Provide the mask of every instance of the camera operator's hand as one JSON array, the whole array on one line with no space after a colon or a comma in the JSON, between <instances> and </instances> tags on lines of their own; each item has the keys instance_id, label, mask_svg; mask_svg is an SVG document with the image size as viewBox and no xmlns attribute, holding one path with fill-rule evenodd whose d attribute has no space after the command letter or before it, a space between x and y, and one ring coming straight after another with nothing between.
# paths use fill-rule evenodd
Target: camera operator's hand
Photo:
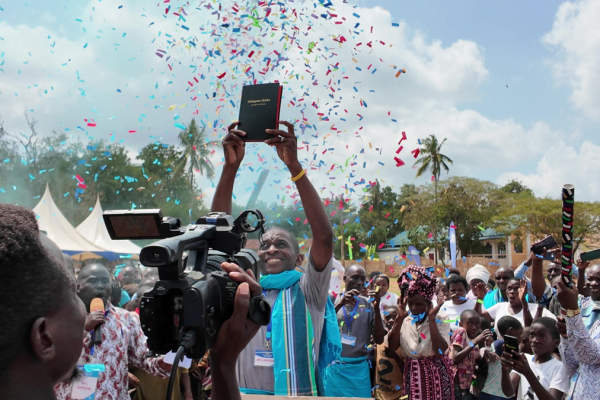
<instances>
[{"instance_id":1,"label":"camera operator's hand","mask_svg":"<svg viewBox=\"0 0 600 400\"><path fill-rule=\"evenodd\" d=\"M299 171L303 170L298 161L297 154L297 139L294 133L294 126L290 123L286 121L279 121L279 123L287 127L287 132L279 129L266 129L267 133L276 136L265 141L265 143L276 148L278 156L286 165L292 174L297 175L292 171L293 167L298 167Z\"/></svg>"},{"instance_id":2,"label":"camera operator's hand","mask_svg":"<svg viewBox=\"0 0 600 400\"><path fill-rule=\"evenodd\" d=\"M246 273L242 268L235 264L231 263L222 263L221 266L224 271L228 273L230 278L240 284L236 293L233 315L222 326L215 342L210 351L211 363L217 362L223 365L230 365L234 368L238 357L241 352L258 331L260 326L253 321L248 317L248 313L251 298L262 294L262 289L249 269ZM233 342L231 338L237 338Z\"/></svg>"},{"instance_id":3,"label":"camera operator's hand","mask_svg":"<svg viewBox=\"0 0 600 400\"><path fill-rule=\"evenodd\" d=\"M94 311L89 314L86 317L84 328L87 332L94 330L96 326L100 325L105 323L105 319L104 312L102 311Z\"/></svg>"},{"instance_id":4,"label":"camera operator's hand","mask_svg":"<svg viewBox=\"0 0 600 400\"><path fill-rule=\"evenodd\" d=\"M222 143L224 153L225 163L226 166L230 166L239 167L245 155L245 142L241 138L242 136L246 136L246 133L235 128L239 125L239 121L234 121L228 128L228 133Z\"/></svg>"}]
</instances>

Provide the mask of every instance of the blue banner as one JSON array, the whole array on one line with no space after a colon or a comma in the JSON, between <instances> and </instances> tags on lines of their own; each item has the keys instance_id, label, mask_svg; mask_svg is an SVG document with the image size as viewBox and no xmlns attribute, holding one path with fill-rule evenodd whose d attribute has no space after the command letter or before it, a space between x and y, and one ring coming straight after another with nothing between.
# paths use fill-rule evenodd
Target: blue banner
<instances>
[{"instance_id":1,"label":"blue banner","mask_svg":"<svg viewBox=\"0 0 600 400\"><path fill-rule=\"evenodd\" d=\"M409 254L413 259L416 265L420 267L421 265L421 259L420 261L419 251L413 246L409 246L408 249Z\"/></svg>"},{"instance_id":2,"label":"blue banner","mask_svg":"<svg viewBox=\"0 0 600 400\"><path fill-rule=\"evenodd\" d=\"M451 258L452 268L456 268L456 239L455 226L453 222L451 222L449 230L450 252Z\"/></svg>"}]
</instances>

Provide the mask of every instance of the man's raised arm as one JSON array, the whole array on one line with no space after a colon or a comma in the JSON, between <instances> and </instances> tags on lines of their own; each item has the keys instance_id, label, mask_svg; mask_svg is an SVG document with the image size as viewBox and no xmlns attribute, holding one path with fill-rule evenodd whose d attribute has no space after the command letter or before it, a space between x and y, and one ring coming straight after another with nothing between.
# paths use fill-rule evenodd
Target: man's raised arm
<instances>
[{"instance_id":1,"label":"man's raised arm","mask_svg":"<svg viewBox=\"0 0 600 400\"><path fill-rule=\"evenodd\" d=\"M311 228L313 239L313 244L311 247L310 253L315 270L320 271L324 270L332 256L333 252L333 230L326 212L324 208L320 197L304 171L297 157L297 139L294 133L294 128L291 123L284 121L279 121L279 123L287 127L287 131L272 129L268 129L267 133L276 136L264 142L275 147L280 158L287 166L296 185L306 216Z\"/></svg>"},{"instance_id":2,"label":"man's raised arm","mask_svg":"<svg viewBox=\"0 0 600 400\"><path fill-rule=\"evenodd\" d=\"M237 172L245 154L245 142L240 138L247 134L240 130L234 128L240 124L238 120L229 126L227 135L222 142L225 160L222 172L215 193L211 207L211 212L224 212L231 215L232 209L232 196L234 183Z\"/></svg>"}]
</instances>

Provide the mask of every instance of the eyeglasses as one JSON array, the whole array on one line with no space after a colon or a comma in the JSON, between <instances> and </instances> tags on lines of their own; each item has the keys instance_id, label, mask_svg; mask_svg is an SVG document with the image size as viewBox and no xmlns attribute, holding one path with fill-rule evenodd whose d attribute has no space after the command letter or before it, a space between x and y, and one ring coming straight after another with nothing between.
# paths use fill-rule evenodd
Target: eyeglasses
<instances>
[{"instance_id":1,"label":"eyeglasses","mask_svg":"<svg viewBox=\"0 0 600 400\"><path fill-rule=\"evenodd\" d=\"M505 276L497 276L495 277L496 281L507 280L511 279L511 277Z\"/></svg>"}]
</instances>

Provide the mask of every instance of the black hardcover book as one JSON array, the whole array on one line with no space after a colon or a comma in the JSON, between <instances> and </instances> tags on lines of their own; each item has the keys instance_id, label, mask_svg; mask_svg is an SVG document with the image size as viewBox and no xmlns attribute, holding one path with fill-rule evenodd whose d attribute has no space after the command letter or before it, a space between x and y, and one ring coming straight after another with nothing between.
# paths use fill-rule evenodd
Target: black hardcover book
<instances>
[{"instance_id":1,"label":"black hardcover book","mask_svg":"<svg viewBox=\"0 0 600 400\"><path fill-rule=\"evenodd\" d=\"M282 87L279 83L270 83L266 84L250 85L243 87L239 118L240 125L236 128L245 132L246 136L242 138L244 141L255 142L264 141L275 136L266 133L265 129L278 129Z\"/></svg>"}]
</instances>

